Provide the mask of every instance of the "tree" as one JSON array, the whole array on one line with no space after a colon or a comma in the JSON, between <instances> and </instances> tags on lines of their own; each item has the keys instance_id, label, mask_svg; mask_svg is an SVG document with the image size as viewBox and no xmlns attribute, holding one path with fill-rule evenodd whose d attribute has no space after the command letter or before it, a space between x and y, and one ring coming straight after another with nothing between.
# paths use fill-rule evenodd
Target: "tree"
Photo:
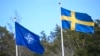
<instances>
[{"instance_id":1,"label":"tree","mask_svg":"<svg viewBox=\"0 0 100 56\"><path fill-rule=\"evenodd\" d=\"M8 31L7 31L6 27L1 27L0 25L0 56L15 56L15 41L13 39L14 34L13 34Z\"/></svg>"},{"instance_id":2,"label":"tree","mask_svg":"<svg viewBox=\"0 0 100 56\"><path fill-rule=\"evenodd\" d=\"M64 43L65 56L100 56L100 25L99 27L100 23L100 20L97 20L95 25L95 33L93 34L87 34L79 32L73 31L67 29L63 29L63 33ZM61 56L61 32L60 28L61 30L60 26L56 25L55 30L50 32L50 37L49 35L48 37L44 31L41 32L41 44L44 46L45 50L45 54L44 52L43 56ZM0 27L0 56L15 56L15 41L13 39L13 34L6 30L6 27ZM42 56L38 54L36 54L30 51L26 48L24 47L22 47L18 46L20 47L19 50L20 53L18 54L21 56Z\"/></svg>"},{"instance_id":3,"label":"tree","mask_svg":"<svg viewBox=\"0 0 100 56\"><path fill-rule=\"evenodd\" d=\"M64 48L65 52L65 56L100 56L100 45L99 47L100 43L100 40L99 42L100 38L99 39L100 35L100 31L99 28L100 30L99 24L100 26L100 21L96 21L95 29L95 33L93 34L87 34L79 32L71 31L67 29L64 29L63 32L64 44L65 50ZM56 26L55 31L51 33L54 33L50 35L54 40L52 43L48 43L44 45L44 46L46 50L44 56L50 56L48 55L55 56L61 56L61 36L60 31L61 33L60 28L59 26ZM53 37L54 34L55 37ZM44 41L43 45L45 43Z\"/></svg>"}]
</instances>

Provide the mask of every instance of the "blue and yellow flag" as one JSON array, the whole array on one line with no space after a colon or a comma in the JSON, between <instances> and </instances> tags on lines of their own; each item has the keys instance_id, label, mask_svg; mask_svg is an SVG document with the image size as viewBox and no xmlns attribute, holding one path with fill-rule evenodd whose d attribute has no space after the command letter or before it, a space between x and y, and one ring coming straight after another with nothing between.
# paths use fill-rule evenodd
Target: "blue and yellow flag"
<instances>
[{"instance_id":1,"label":"blue and yellow flag","mask_svg":"<svg viewBox=\"0 0 100 56\"><path fill-rule=\"evenodd\" d=\"M88 14L76 12L65 9L61 7L61 16L62 24L62 28L69 29L81 32L88 33L94 33L94 23L90 16Z\"/></svg>"},{"instance_id":2,"label":"blue and yellow flag","mask_svg":"<svg viewBox=\"0 0 100 56\"><path fill-rule=\"evenodd\" d=\"M15 21L15 25L16 37L16 45L19 45L24 46L31 50L31 51L35 52L39 54L43 54L44 53L44 49L42 45L40 43L40 37L34 33L33 33L19 24L16 22Z\"/></svg>"}]
</instances>

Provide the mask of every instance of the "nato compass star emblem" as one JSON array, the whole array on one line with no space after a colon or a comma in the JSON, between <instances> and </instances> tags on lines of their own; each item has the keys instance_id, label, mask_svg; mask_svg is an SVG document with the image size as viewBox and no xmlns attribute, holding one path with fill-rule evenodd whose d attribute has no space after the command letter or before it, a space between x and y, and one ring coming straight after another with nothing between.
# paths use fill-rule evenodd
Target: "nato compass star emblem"
<instances>
[{"instance_id":1,"label":"nato compass star emblem","mask_svg":"<svg viewBox=\"0 0 100 56\"><path fill-rule=\"evenodd\" d=\"M25 34L25 39L27 40L28 44L32 44L34 41L34 40L33 36L29 33Z\"/></svg>"}]
</instances>

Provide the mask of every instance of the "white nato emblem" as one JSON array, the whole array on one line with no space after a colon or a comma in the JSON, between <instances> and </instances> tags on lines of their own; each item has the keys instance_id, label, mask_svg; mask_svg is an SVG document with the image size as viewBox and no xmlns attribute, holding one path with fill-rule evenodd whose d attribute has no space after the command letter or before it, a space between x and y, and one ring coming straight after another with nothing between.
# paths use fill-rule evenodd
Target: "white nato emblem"
<instances>
[{"instance_id":1,"label":"white nato emblem","mask_svg":"<svg viewBox=\"0 0 100 56\"><path fill-rule=\"evenodd\" d=\"M32 44L34 41L34 40L33 36L29 33L25 34L25 39L27 40L28 44Z\"/></svg>"}]
</instances>

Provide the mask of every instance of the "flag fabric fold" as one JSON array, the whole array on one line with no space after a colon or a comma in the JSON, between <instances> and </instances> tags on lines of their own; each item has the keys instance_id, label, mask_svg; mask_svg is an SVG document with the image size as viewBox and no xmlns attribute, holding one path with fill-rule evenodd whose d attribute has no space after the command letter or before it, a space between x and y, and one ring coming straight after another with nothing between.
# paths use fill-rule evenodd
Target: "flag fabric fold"
<instances>
[{"instance_id":1,"label":"flag fabric fold","mask_svg":"<svg viewBox=\"0 0 100 56\"><path fill-rule=\"evenodd\" d=\"M62 24L62 28L74 30L80 32L88 33L92 33L93 35L94 31L94 23L90 16L88 14L84 13L77 12L71 11L61 7L61 16Z\"/></svg>"},{"instance_id":2,"label":"flag fabric fold","mask_svg":"<svg viewBox=\"0 0 100 56\"><path fill-rule=\"evenodd\" d=\"M19 24L20 23L15 22L15 26L16 40L16 45L19 45L24 46L31 50L31 51L35 52L39 54L43 54L44 53L44 49L42 45L40 43L40 37L37 35L33 33Z\"/></svg>"}]
</instances>

